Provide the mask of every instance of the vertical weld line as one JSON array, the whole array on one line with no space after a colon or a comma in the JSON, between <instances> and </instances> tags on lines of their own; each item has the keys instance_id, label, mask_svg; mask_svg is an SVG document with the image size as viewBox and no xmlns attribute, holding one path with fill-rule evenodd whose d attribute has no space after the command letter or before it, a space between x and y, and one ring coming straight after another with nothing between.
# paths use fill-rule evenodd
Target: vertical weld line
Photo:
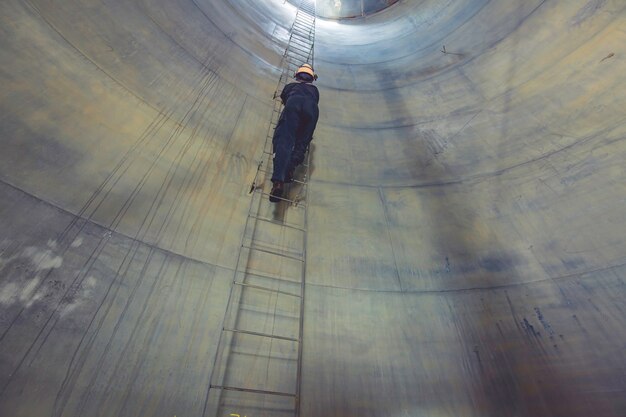
<instances>
[{"instance_id":1,"label":"vertical weld line","mask_svg":"<svg viewBox=\"0 0 626 417\"><path fill-rule=\"evenodd\" d=\"M388 237L390 244L397 278L399 287L401 292L404 292L396 256L391 233L390 224L386 202L382 188L383 187L378 187L379 196L382 206L385 219L386 226Z\"/></svg>"},{"instance_id":2,"label":"vertical weld line","mask_svg":"<svg viewBox=\"0 0 626 417\"><path fill-rule=\"evenodd\" d=\"M186 144L178 151L177 158L171 163L167 174L137 232L129 249L116 274L116 278L112 281L102 302L98 307L83 337L87 334L104 304L106 299L118 277L125 278L133 261L139 250L140 244L139 239L143 239L147 233L158 211L158 207L163 199L165 194L161 194L171 172L172 168L185 148ZM117 227L134 201L136 197L144 186L156 163L161 157L166 150L172 147L172 140L178 139L184 127L193 113L200 97L210 84L204 81L208 79L205 77L200 84L202 85L198 96L183 118L184 125L178 124L164 146L159 153L153 160L151 165L148 170L144 174L140 181L122 206L109 226L109 230ZM56 405L61 396L66 396L62 400L58 414L63 411L69 398L70 393L63 394L64 385L67 380L68 384L74 384L77 379L88 354L99 332L103 322L111 307L113 302L119 291L120 285L118 284L112 298L94 332L87 343L85 349L81 354L79 359L82 363L78 366L78 370L70 371L69 367L64 383L57 393L57 400L55 400L55 413L57 409ZM124 272L120 275L121 268L132 251L132 256ZM82 344L82 338L81 342L74 353L76 355ZM152 217L146 227L146 222L152 213ZM155 209L155 205L159 199L159 195L161 195L160 201ZM119 321L113 332L117 332ZM79 407L84 407L82 399ZM143 231L143 237L139 237Z\"/></svg>"}]
</instances>

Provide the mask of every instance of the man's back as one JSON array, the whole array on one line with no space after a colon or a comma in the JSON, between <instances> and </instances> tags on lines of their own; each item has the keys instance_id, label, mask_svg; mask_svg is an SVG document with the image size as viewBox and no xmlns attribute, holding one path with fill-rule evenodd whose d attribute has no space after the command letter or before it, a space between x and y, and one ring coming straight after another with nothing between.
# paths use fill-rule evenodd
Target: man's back
<instances>
[{"instance_id":1,"label":"man's back","mask_svg":"<svg viewBox=\"0 0 626 417\"><path fill-rule=\"evenodd\" d=\"M283 103L287 103L288 99L293 96L298 96L308 98L314 100L316 104L319 103L319 92L316 86L309 83L299 82L295 82L286 85L283 89L281 96Z\"/></svg>"}]
</instances>

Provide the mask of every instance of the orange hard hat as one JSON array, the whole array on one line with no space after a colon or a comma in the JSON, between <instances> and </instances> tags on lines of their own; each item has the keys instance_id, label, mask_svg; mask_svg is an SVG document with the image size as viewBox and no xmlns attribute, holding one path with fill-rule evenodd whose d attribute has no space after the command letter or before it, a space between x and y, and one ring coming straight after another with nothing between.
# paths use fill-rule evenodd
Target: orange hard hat
<instances>
[{"instance_id":1,"label":"orange hard hat","mask_svg":"<svg viewBox=\"0 0 626 417\"><path fill-rule=\"evenodd\" d=\"M315 73L311 65L309 64L303 64L303 65L299 67L297 71L295 72L294 77L300 73L304 73L308 74L312 76L315 81L318 77Z\"/></svg>"}]
</instances>

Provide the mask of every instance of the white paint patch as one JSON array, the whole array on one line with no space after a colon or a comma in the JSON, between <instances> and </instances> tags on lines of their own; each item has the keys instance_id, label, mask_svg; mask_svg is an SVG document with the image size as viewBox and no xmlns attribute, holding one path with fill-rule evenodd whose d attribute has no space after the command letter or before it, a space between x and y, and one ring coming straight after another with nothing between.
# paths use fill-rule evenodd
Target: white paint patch
<instances>
[{"instance_id":1,"label":"white paint patch","mask_svg":"<svg viewBox=\"0 0 626 417\"><path fill-rule=\"evenodd\" d=\"M17 285L14 283L8 283L0 288L0 304L6 306L11 304L16 301L17 297L18 289Z\"/></svg>"},{"instance_id":2,"label":"white paint patch","mask_svg":"<svg viewBox=\"0 0 626 417\"><path fill-rule=\"evenodd\" d=\"M62 257L53 255L55 254L49 249L42 250L35 247L26 247L23 252L23 256L29 258L35 266L35 270L39 271L47 269L59 268L62 263Z\"/></svg>"},{"instance_id":3,"label":"white paint patch","mask_svg":"<svg viewBox=\"0 0 626 417\"><path fill-rule=\"evenodd\" d=\"M71 243L71 247L74 248L76 248L81 246L83 242L83 238L82 237L78 237Z\"/></svg>"},{"instance_id":4,"label":"white paint patch","mask_svg":"<svg viewBox=\"0 0 626 417\"><path fill-rule=\"evenodd\" d=\"M41 291L37 291L27 303L26 307L29 307L44 297L44 293Z\"/></svg>"},{"instance_id":5,"label":"white paint patch","mask_svg":"<svg viewBox=\"0 0 626 417\"><path fill-rule=\"evenodd\" d=\"M18 276L11 279L7 279L4 284L0 286L0 305L6 306L16 303L20 303L27 308L33 305L38 300L45 296L37 290L41 282L41 277L37 275L29 279L23 276ZM38 248L33 246L25 247L19 255L6 258L0 257L0 269L4 268L8 262L20 259L24 259L33 264L32 268L26 268L28 275L33 272L58 268L62 265L62 257L55 254L51 248L56 248L57 244L55 240L50 239L47 243L47 248ZM21 265L17 270L24 270Z\"/></svg>"},{"instance_id":6,"label":"white paint patch","mask_svg":"<svg viewBox=\"0 0 626 417\"><path fill-rule=\"evenodd\" d=\"M16 256L6 257L7 258L0 256L0 270L2 270L6 265L12 261L17 258Z\"/></svg>"},{"instance_id":7,"label":"white paint patch","mask_svg":"<svg viewBox=\"0 0 626 417\"><path fill-rule=\"evenodd\" d=\"M0 289L0 305L7 306L19 302L24 304L28 308L41 297L36 294L34 294L40 283L40 277L35 277L32 279L26 281L24 285L19 286L14 282L8 283L1 288Z\"/></svg>"},{"instance_id":8,"label":"white paint patch","mask_svg":"<svg viewBox=\"0 0 626 417\"><path fill-rule=\"evenodd\" d=\"M71 303L65 305L60 314L61 317L65 317L73 311L82 304L85 300L90 298L97 283L96 277L89 276L81 283L79 292L77 291Z\"/></svg>"},{"instance_id":9,"label":"white paint patch","mask_svg":"<svg viewBox=\"0 0 626 417\"><path fill-rule=\"evenodd\" d=\"M27 308L31 306L36 300L33 294L38 286L40 282L40 277L34 277L34 278L26 282L26 284L23 288L19 296L19 301L25 304Z\"/></svg>"},{"instance_id":10,"label":"white paint patch","mask_svg":"<svg viewBox=\"0 0 626 417\"><path fill-rule=\"evenodd\" d=\"M95 277L91 276L88 276L84 281L81 286L86 292L86 295L90 295L93 288L95 288L97 281Z\"/></svg>"},{"instance_id":11,"label":"white paint patch","mask_svg":"<svg viewBox=\"0 0 626 417\"><path fill-rule=\"evenodd\" d=\"M60 318L63 318L70 314L71 312L75 310L78 305L78 303L74 302L75 303L67 304L60 310L59 315Z\"/></svg>"},{"instance_id":12,"label":"white paint patch","mask_svg":"<svg viewBox=\"0 0 626 417\"><path fill-rule=\"evenodd\" d=\"M40 281L40 277L35 277L32 279L27 281L20 294L19 299L23 302L29 300Z\"/></svg>"}]
</instances>

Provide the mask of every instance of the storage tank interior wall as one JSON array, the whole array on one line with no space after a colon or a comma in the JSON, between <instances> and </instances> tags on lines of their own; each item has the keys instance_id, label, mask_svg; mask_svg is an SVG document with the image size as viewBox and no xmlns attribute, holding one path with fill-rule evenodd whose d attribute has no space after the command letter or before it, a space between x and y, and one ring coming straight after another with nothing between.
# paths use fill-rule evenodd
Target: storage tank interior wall
<instances>
[{"instance_id":1,"label":"storage tank interior wall","mask_svg":"<svg viewBox=\"0 0 626 417\"><path fill-rule=\"evenodd\" d=\"M312 144L307 216L307 250L301 416L623 416L626 409L626 285L626 111L626 4L620 0L447 0L402 0L366 17L344 20L316 19L315 62L320 92L320 118ZM209 381L251 197L249 193L268 131L276 85L296 8L284 0L66 1L4 0L0 10L0 416L203 416L211 415ZM281 386L288 376L266 370L263 354L255 356L249 368L234 370L244 381ZM268 402L234 398L225 412L253 417L288 414ZM290 235L266 236L283 247L291 244ZM248 320L261 328L275 325L249 315ZM278 274L290 266L266 262ZM284 219L297 214L287 206Z\"/></svg>"}]
</instances>

